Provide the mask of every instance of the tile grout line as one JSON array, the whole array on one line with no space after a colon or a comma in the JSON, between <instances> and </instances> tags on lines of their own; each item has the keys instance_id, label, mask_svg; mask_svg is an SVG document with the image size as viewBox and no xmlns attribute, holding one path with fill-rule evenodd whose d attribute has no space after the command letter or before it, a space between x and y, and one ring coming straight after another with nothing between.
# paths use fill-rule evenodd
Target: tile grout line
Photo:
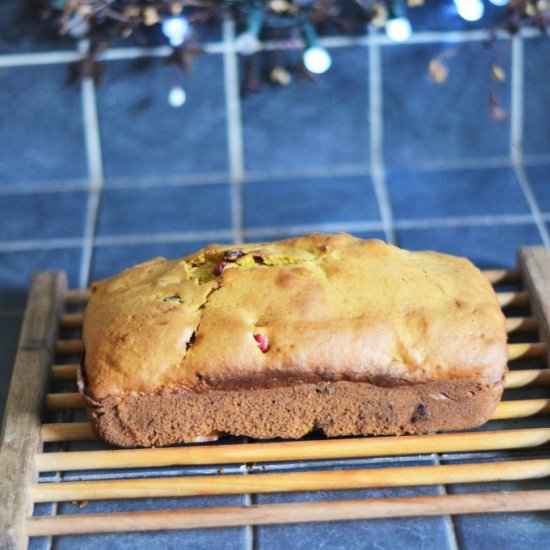
<instances>
[{"instance_id":1,"label":"tile grout line","mask_svg":"<svg viewBox=\"0 0 550 550\"><path fill-rule=\"evenodd\" d=\"M450 228L489 225L503 225L528 224L533 223L533 218L531 214L495 214L490 215L481 215L463 216L439 218L411 219L403 219L395 222L395 226L399 229L421 229L444 228Z\"/></svg>"},{"instance_id":2,"label":"tile grout line","mask_svg":"<svg viewBox=\"0 0 550 550\"><path fill-rule=\"evenodd\" d=\"M187 231L167 233L147 233L112 235L105 235L94 238L94 247L104 247L124 245L139 245L175 242L188 242L218 239L230 239L234 237L233 229L221 230ZM524 225L533 223L533 214L509 214L507 215L468 216L448 218L404 219L395 222L394 226L399 229L412 230L487 226ZM383 226L381 221L371 221L340 222L313 224L257 227L243 230L243 236L253 238L257 238L284 233L288 235L314 231L325 231L332 232L340 230L364 232L373 231L383 231ZM47 249L78 248L82 245L82 238L63 238L11 241L0 241L0 252L15 252ZM544 212L540 215L543 221L550 221L550 212Z\"/></svg>"},{"instance_id":3,"label":"tile grout line","mask_svg":"<svg viewBox=\"0 0 550 550\"><path fill-rule=\"evenodd\" d=\"M97 108L95 89L95 85L92 79L87 78L82 81L81 86L86 154L87 158L90 182L88 203L86 215L86 224L79 275L79 286L84 287L88 284L90 275L93 250L94 238L101 195L104 180ZM79 44L81 53L88 46L84 41Z\"/></svg>"},{"instance_id":4,"label":"tile grout line","mask_svg":"<svg viewBox=\"0 0 550 550\"><path fill-rule=\"evenodd\" d=\"M243 550L254 550L255 544L255 526L247 525L242 528L244 528L244 544ZM249 507L253 504L252 500L252 494L248 493L243 494L243 506Z\"/></svg>"},{"instance_id":5,"label":"tile grout line","mask_svg":"<svg viewBox=\"0 0 550 550\"><path fill-rule=\"evenodd\" d=\"M458 539L456 533L455 521L453 516L446 513L443 517L445 522L445 526L447 533L447 538L448 542L449 550L459 550L459 544ZM432 453L431 455L434 461L437 466L441 466L440 455L437 453ZM446 485L437 485L436 487L440 488L440 495L449 495Z\"/></svg>"},{"instance_id":6,"label":"tile grout line","mask_svg":"<svg viewBox=\"0 0 550 550\"><path fill-rule=\"evenodd\" d=\"M61 50L57 51L0 54L0 68L19 67L36 65L59 64L71 63L82 59L82 53L70 50ZM490 38L490 29L477 29L475 30L431 31L416 31L406 43L410 44L425 44L443 42L482 42ZM132 59L147 57L161 57L169 55L171 51L170 46L159 46L143 47L135 46L110 48L99 59L110 61ZM363 45L370 43L387 46L395 46L400 45L384 35L380 34L374 37L370 36L329 36L320 38L320 44L329 48L336 48ZM301 42L281 40L264 41L263 50L270 50L301 47ZM207 54L224 54L228 50L225 41L204 42L202 46ZM523 39L531 39L542 36L536 29L522 29L522 35ZM497 39L504 40L510 40L509 35L503 32L497 35Z\"/></svg>"},{"instance_id":7,"label":"tile grout line","mask_svg":"<svg viewBox=\"0 0 550 550\"><path fill-rule=\"evenodd\" d=\"M380 47L374 40L376 30L372 28L368 46L369 72L369 104L370 126L370 150L371 174L384 232L387 242L395 243L395 234L392 213L387 191L383 158L383 122L382 73L382 65Z\"/></svg>"},{"instance_id":8,"label":"tile grout line","mask_svg":"<svg viewBox=\"0 0 550 550\"><path fill-rule=\"evenodd\" d=\"M65 50L63 51L35 52L27 53L5 54L0 54L0 68L22 67L38 65L61 64L73 63L82 59L82 54L77 51Z\"/></svg>"},{"instance_id":9,"label":"tile grout line","mask_svg":"<svg viewBox=\"0 0 550 550\"><path fill-rule=\"evenodd\" d=\"M47 537L46 550L54 550L54 544L56 544L56 540L58 537L51 535ZM52 512L50 517L58 516L60 504L59 502L52 502ZM53 480L58 484L62 479L61 472L55 472ZM42 443L42 448L44 445Z\"/></svg>"},{"instance_id":10,"label":"tile grout line","mask_svg":"<svg viewBox=\"0 0 550 550\"><path fill-rule=\"evenodd\" d=\"M241 106L239 94L239 80L237 54L233 46L235 39L235 25L232 19L225 18L223 22L223 33L225 46L224 59L224 80L227 126L227 141L230 171L231 214L234 240L238 243L243 241L243 219L242 196L242 186L244 179L243 133L241 115Z\"/></svg>"},{"instance_id":11,"label":"tile grout line","mask_svg":"<svg viewBox=\"0 0 550 550\"><path fill-rule=\"evenodd\" d=\"M339 165L314 167L292 168L286 170L272 171L250 170L246 172L244 181L248 184L253 184L284 180L285 181L299 180L304 181L326 180L327 178L342 177L364 176L370 173L369 167L365 164L341 164Z\"/></svg>"},{"instance_id":12,"label":"tile grout line","mask_svg":"<svg viewBox=\"0 0 550 550\"><path fill-rule=\"evenodd\" d=\"M544 222L547 217L543 215L538 204L538 202L532 190L529 180L522 163L519 163L514 167L519 184L523 191L532 213L533 218L545 247L550 247L550 234Z\"/></svg>"},{"instance_id":13,"label":"tile grout line","mask_svg":"<svg viewBox=\"0 0 550 550\"><path fill-rule=\"evenodd\" d=\"M516 37L512 40L511 47L511 102L510 125L510 154L513 166L517 163L521 162L523 133L523 86L522 82L523 76L523 49L520 37Z\"/></svg>"},{"instance_id":14,"label":"tile grout line","mask_svg":"<svg viewBox=\"0 0 550 550\"><path fill-rule=\"evenodd\" d=\"M514 170L519 184L523 192L544 245L550 247L550 236L545 224L540 207L531 187L523 162L524 92L523 88L524 70L524 48L522 36L517 36L512 39L512 50L511 71L512 75L511 88L511 122L510 153Z\"/></svg>"},{"instance_id":15,"label":"tile grout line","mask_svg":"<svg viewBox=\"0 0 550 550\"><path fill-rule=\"evenodd\" d=\"M237 53L234 47L235 37L235 22L226 16L223 20L223 35L224 51L223 55L224 67L224 83L227 125L227 141L230 171L230 179L231 211L233 241L237 243L243 242L242 186L244 179L244 162L240 94ZM243 550L254 550L255 541L255 528L251 525L243 525L244 537ZM243 506L249 506L253 503L251 493L244 493L243 498ZM247 474L246 465L243 465Z\"/></svg>"},{"instance_id":16,"label":"tile grout line","mask_svg":"<svg viewBox=\"0 0 550 550\"><path fill-rule=\"evenodd\" d=\"M307 180L313 184L316 180L322 180L333 177L342 177L367 176L372 173L366 164L348 165L343 164L315 169L305 169L273 172L249 171L244 175L244 181L248 184L262 183L274 180ZM184 176L162 180L154 180L149 177L142 179L136 178L130 179L124 178L110 179L109 188L115 189L178 187L212 185L222 184L227 178L227 172L213 172L189 176ZM434 161L422 160L397 169L404 170L426 172L439 171L491 169L514 167L510 155L503 157L499 156L462 159L455 161ZM88 191L90 186L89 178L84 181L51 182L37 183L23 187L8 187L0 188L0 196L54 193L69 191ZM523 163L533 165L550 163L550 155L540 155L536 157L523 157Z\"/></svg>"},{"instance_id":17,"label":"tile grout line","mask_svg":"<svg viewBox=\"0 0 550 550\"><path fill-rule=\"evenodd\" d=\"M321 180L332 177L342 177L365 176L370 175L370 168L365 164L341 164L343 165L328 166L316 169L312 168L276 172L248 171L244 176L244 181L248 184L260 183L273 180ZM109 179L109 189L176 187L214 185L223 183L227 178L227 172L213 172L194 175L177 177L161 180L157 180L146 177L141 180L137 178L127 178ZM421 160L398 169L424 172L439 171L504 168L513 166L510 155L504 157L500 156L465 159L460 159L456 161L443 161ZM38 183L23 187L8 187L0 188L0 196L51 193L70 191L84 191L89 190L89 178L80 182L76 180L64 182L47 181L42 184ZM550 164L550 155L542 155L535 158L530 157L524 158L524 163L535 164Z\"/></svg>"}]
</instances>

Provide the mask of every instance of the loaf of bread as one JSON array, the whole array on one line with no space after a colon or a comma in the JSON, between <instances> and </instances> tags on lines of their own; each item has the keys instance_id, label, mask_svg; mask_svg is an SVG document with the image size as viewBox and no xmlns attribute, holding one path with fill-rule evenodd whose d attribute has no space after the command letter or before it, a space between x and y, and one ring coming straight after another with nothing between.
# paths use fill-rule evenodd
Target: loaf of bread
<instances>
[{"instance_id":1,"label":"loaf of bread","mask_svg":"<svg viewBox=\"0 0 550 550\"><path fill-rule=\"evenodd\" d=\"M78 383L96 433L107 442L123 447L155 446L215 438L221 433L261 438L297 438L316 430L329 436L422 433L470 428L488 421L501 396L507 361L505 320L493 290L483 274L466 259L430 252L409 252L376 240L363 240L344 234L315 234L268 243L210 246L177 261L157 258L131 268L114 277L94 283L84 318L84 354Z\"/></svg>"}]
</instances>

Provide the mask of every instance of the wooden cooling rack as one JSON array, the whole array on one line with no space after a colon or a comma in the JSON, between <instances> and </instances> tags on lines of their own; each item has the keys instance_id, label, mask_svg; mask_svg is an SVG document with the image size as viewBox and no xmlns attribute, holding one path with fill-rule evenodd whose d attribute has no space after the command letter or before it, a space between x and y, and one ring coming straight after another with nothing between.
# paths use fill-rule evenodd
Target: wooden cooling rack
<instances>
[{"instance_id":1,"label":"wooden cooling rack","mask_svg":"<svg viewBox=\"0 0 550 550\"><path fill-rule=\"evenodd\" d=\"M27 547L28 537L36 536L213 527L449 514L459 514L550 509L550 490L473 493L395 498L380 498L225 507L32 517L34 503L110 499L240 494L450 484L543 478L550 474L550 450L539 452L537 458L526 459L510 452L504 460L486 461L481 452L504 450L526 451L546 445L550 440L550 422L534 428L474 430L467 432L419 436L381 437L211 444L152 449L69 450L68 442L95 439L89 422L43 422L44 415L81 409L83 404L75 386L76 364L83 345L78 336L82 322L82 310L88 298L87 291L67 290L64 273L39 273L33 278L6 407L0 453L0 547L23 549ZM543 248L525 248L519 251L519 271L492 270L483 272L495 287L500 303L507 315L510 361L505 394L535 386L550 386L550 370L547 365L550 336L550 251ZM110 479L106 469L159 468L170 466L296 461L396 456L467 451L473 459L469 463L339 470L328 464L320 470L246 475L217 473L207 475L143 477L143 472L127 479ZM506 399L498 405L492 420L518 419L550 415L550 398L538 399ZM86 481L48 481L38 478L39 472L95 470L97 479ZM49 449L53 442L60 448Z\"/></svg>"}]
</instances>

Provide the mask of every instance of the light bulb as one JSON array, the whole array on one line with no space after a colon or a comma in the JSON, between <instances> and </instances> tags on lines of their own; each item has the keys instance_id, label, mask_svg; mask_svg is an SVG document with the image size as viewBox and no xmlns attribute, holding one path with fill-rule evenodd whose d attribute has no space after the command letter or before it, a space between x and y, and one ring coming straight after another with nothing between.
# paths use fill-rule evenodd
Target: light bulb
<instances>
[{"instance_id":1,"label":"light bulb","mask_svg":"<svg viewBox=\"0 0 550 550\"><path fill-rule=\"evenodd\" d=\"M509 0L489 0L493 5L501 7L507 5L509 2Z\"/></svg>"},{"instance_id":2,"label":"light bulb","mask_svg":"<svg viewBox=\"0 0 550 550\"><path fill-rule=\"evenodd\" d=\"M406 17L398 17L396 18L390 19L386 22L385 29L387 36L392 40L396 42L401 42L405 41L409 39L412 33L412 29L411 25L409 21Z\"/></svg>"},{"instance_id":3,"label":"light bulb","mask_svg":"<svg viewBox=\"0 0 550 550\"><path fill-rule=\"evenodd\" d=\"M475 21L480 20L484 13L484 5L482 0L454 0L455 5L458 13L461 17L467 21Z\"/></svg>"},{"instance_id":4,"label":"light bulb","mask_svg":"<svg viewBox=\"0 0 550 550\"><path fill-rule=\"evenodd\" d=\"M169 17L162 22L162 33L166 36L173 47L181 46L190 33L190 25L187 19L181 16Z\"/></svg>"},{"instance_id":5,"label":"light bulb","mask_svg":"<svg viewBox=\"0 0 550 550\"><path fill-rule=\"evenodd\" d=\"M252 55L258 51L260 44L258 39L253 33L249 32L244 32L236 38L235 45L236 51L242 55L248 56Z\"/></svg>"},{"instance_id":6,"label":"light bulb","mask_svg":"<svg viewBox=\"0 0 550 550\"><path fill-rule=\"evenodd\" d=\"M186 94L183 88L179 86L174 86L170 91L168 97L168 102L172 107L177 108L183 106L186 100Z\"/></svg>"},{"instance_id":7,"label":"light bulb","mask_svg":"<svg viewBox=\"0 0 550 550\"><path fill-rule=\"evenodd\" d=\"M327 71L331 67L332 61L331 56L325 48L317 46L313 46L306 49L303 55L303 61L306 69L312 73L321 74Z\"/></svg>"}]
</instances>

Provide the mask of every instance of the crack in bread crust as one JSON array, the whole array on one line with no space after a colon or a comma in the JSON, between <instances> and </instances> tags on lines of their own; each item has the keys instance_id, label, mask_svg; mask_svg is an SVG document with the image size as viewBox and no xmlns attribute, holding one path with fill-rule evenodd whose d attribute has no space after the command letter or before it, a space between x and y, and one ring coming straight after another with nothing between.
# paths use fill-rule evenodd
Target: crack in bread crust
<instances>
[{"instance_id":1,"label":"crack in bread crust","mask_svg":"<svg viewBox=\"0 0 550 550\"><path fill-rule=\"evenodd\" d=\"M212 294L221 289L222 285L220 280L219 284L211 289L206 296L203 303L198 308L201 312L196 326L191 335L186 343L186 351L182 359L182 363L184 362L188 352L191 347L196 339L204 314L204 312Z\"/></svg>"}]
</instances>

